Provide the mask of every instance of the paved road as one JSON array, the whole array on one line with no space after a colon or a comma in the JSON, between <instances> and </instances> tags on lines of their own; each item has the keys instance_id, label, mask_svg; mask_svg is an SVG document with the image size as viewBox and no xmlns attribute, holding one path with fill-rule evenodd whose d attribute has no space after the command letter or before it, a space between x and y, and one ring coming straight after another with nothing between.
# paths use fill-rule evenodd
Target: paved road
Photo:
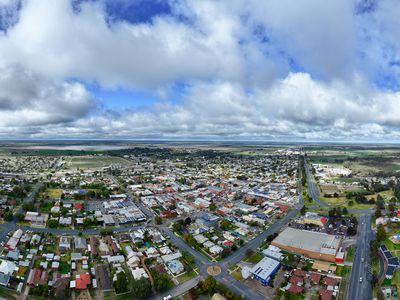
<instances>
[{"instance_id":1,"label":"paved road","mask_svg":"<svg viewBox=\"0 0 400 300\"><path fill-rule=\"evenodd\" d=\"M360 215L359 222L357 233L358 232L356 243L356 252L355 259L353 263L352 271L350 279L349 289L347 295L347 300L372 299L373 295L372 287L370 282L371 276L371 265L370 242L374 237L374 233L371 227L371 216L373 212L373 209L365 210L360 210L348 209L349 213ZM308 193L317 204L319 206L326 207L331 205L319 199L319 191L317 186L315 183L309 167L305 158L305 168L307 177L308 189ZM362 262L363 258L365 262ZM360 283L360 278L362 279Z\"/></svg>"},{"instance_id":2,"label":"paved road","mask_svg":"<svg viewBox=\"0 0 400 300\"><path fill-rule=\"evenodd\" d=\"M372 299L372 288L370 280L372 275L371 272L371 264L370 241L374 237L374 233L371 229L371 215L364 215L360 217L360 221L358 229L359 235L356 244L356 256L353 264L349 287L347 298L349 300L368 299Z\"/></svg>"}]
</instances>

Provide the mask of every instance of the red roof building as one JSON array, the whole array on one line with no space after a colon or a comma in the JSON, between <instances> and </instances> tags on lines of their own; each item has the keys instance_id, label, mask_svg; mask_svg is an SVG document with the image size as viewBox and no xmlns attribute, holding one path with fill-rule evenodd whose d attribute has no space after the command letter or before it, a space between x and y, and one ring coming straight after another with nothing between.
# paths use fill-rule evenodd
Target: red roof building
<instances>
[{"instance_id":1,"label":"red roof building","mask_svg":"<svg viewBox=\"0 0 400 300\"><path fill-rule=\"evenodd\" d=\"M314 284L316 285L319 284L321 277L321 275L316 273L312 273L310 277L310 281Z\"/></svg>"},{"instance_id":2,"label":"red roof building","mask_svg":"<svg viewBox=\"0 0 400 300\"><path fill-rule=\"evenodd\" d=\"M303 293L304 288L296 285L292 284L288 290L290 293L295 294L299 294Z\"/></svg>"},{"instance_id":3,"label":"red roof building","mask_svg":"<svg viewBox=\"0 0 400 300\"><path fill-rule=\"evenodd\" d=\"M82 203L75 203L74 205L74 209L77 210L82 211L84 208L84 204Z\"/></svg>"},{"instance_id":4,"label":"red roof building","mask_svg":"<svg viewBox=\"0 0 400 300\"><path fill-rule=\"evenodd\" d=\"M296 269L293 274L294 276L305 277L306 277L306 271L300 269Z\"/></svg>"},{"instance_id":5,"label":"red roof building","mask_svg":"<svg viewBox=\"0 0 400 300\"><path fill-rule=\"evenodd\" d=\"M304 281L303 277L295 276L294 276L290 278L290 283L293 285L302 286L304 282Z\"/></svg>"},{"instance_id":6,"label":"red roof building","mask_svg":"<svg viewBox=\"0 0 400 300\"><path fill-rule=\"evenodd\" d=\"M76 280L75 288L78 289L87 289L87 286L91 284L91 279L89 274L79 274L81 275L77 275Z\"/></svg>"},{"instance_id":7,"label":"red roof building","mask_svg":"<svg viewBox=\"0 0 400 300\"><path fill-rule=\"evenodd\" d=\"M334 278L330 277L326 277L324 280L324 284L327 286L336 286L337 284L337 280Z\"/></svg>"},{"instance_id":8,"label":"red roof building","mask_svg":"<svg viewBox=\"0 0 400 300\"><path fill-rule=\"evenodd\" d=\"M329 291L325 289L321 289L320 288L319 293L321 300L331 300L333 296L333 292L331 291Z\"/></svg>"}]
</instances>

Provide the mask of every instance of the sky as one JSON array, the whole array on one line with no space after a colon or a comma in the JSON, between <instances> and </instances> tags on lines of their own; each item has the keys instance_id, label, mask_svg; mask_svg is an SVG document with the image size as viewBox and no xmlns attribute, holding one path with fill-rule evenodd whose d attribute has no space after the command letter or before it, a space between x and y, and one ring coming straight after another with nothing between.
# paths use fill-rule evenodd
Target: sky
<instances>
[{"instance_id":1,"label":"sky","mask_svg":"<svg viewBox=\"0 0 400 300\"><path fill-rule=\"evenodd\" d=\"M177 139L309 141L398 141L400 137L400 0L218 0L0 0L0 139Z\"/></svg>"}]
</instances>

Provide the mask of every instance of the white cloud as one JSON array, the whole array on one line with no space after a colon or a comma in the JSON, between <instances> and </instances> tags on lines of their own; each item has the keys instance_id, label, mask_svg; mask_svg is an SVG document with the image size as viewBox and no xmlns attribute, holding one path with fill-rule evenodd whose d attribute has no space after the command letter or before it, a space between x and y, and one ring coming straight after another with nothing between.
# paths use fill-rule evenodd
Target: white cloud
<instances>
[{"instance_id":1,"label":"white cloud","mask_svg":"<svg viewBox=\"0 0 400 300\"><path fill-rule=\"evenodd\" d=\"M373 80L381 74L400 74L399 43L400 33L398 5L396 1L386 1L370 12L355 14L355 0L320 1L316 0L217 1L205 0L170 1L173 14L155 17L151 22L132 24L122 21L108 22L102 2L82 2L79 12L73 11L70 0L24 0L20 12L16 9L19 1L0 1L0 15L2 27L8 29L0 33L0 135L30 136L149 137L171 136L176 137L283 138L322 138L381 137L397 135L400 122L400 92L381 89ZM112 111L99 108L83 84L78 82L94 82L104 88L146 89L159 96L160 102L139 111L131 109ZM187 86L177 102L173 101L170 86L181 81Z\"/></svg>"},{"instance_id":2,"label":"white cloud","mask_svg":"<svg viewBox=\"0 0 400 300\"><path fill-rule=\"evenodd\" d=\"M95 102L82 84L76 83L60 82L49 80L29 71L18 68L2 68L0 71L0 127L6 130L10 127L54 124L69 122L85 116L91 109L95 107Z\"/></svg>"}]
</instances>

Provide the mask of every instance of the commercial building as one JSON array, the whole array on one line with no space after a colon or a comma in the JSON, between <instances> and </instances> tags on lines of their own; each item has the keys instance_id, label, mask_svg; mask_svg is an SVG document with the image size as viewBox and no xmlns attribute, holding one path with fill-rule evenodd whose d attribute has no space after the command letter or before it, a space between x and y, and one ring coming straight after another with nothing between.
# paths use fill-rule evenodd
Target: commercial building
<instances>
[{"instance_id":1,"label":"commercial building","mask_svg":"<svg viewBox=\"0 0 400 300\"><path fill-rule=\"evenodd\" d=\"M308 225L315 225L320 227L324 227L327 221L327 218L319 215L319 214L311 212L306 212L306 214L299 220L299 224L300 223Z\"/></svg>"},{"instance_id":2,"label":"commercial building","mask_svg":"<svg viewBox=\"0 0 400 300\"><path fill-rule=\"evenodd\" d=\"M264 285L268 285L271 280L271 279L275 273L279 270L280 266L280 262L274 259L267 257L265 257L253 267L250 271L251 274Z\"/></svg>"},{"instance_id":3,"label":"commercial building","mask_svg":"<svg viewBox=\"0 0 400 300\"><path fill-rule=\"evenodd\" d=\"M336 255L340 247L342 239L341 237L336 236L323 233L296 229L288 227L284 230L273 240L271 244L287 251L313 259L326 261L335 262Z\"/></svg>"}]
</instances>

